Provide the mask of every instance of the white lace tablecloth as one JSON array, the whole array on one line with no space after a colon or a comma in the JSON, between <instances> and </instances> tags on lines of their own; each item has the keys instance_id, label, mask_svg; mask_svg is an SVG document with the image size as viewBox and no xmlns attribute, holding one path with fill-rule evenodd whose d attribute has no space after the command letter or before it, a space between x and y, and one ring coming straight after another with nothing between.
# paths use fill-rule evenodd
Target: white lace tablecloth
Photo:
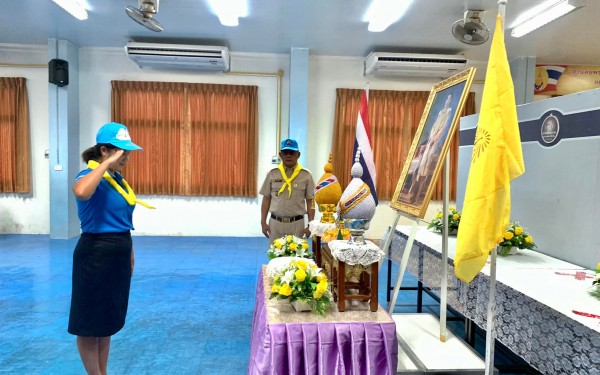
<instances>
[{"instance_id":1,"label":"white lace tablecloth","mask_svg":"<svg viewBox=\"0 0 600 375\"><path fill-rule=\"evenodd\" d=\"M598 319L577 315L572 310L598 314L600 303L587 293L594 272L535 251L524 250L515 255L497 257L496 312L495 336L502 343L542 373L550 375L600 375L600 324ZM485 330L487 322L487 305L489 298L489 262L470 284L463 283L454 276L453 263L456 245L456 237L448 237L448 304ZM441 283L441 258L442 236L419 226L408 262L408 270L427 286L439 292ZM410 226L398 226L394 232L389 252L390 259L400 264L410 231ZM577 249L565 249L572 252Z\"/></svg>"},{"instance_id":2,"label":"white lace tablecloth","mask_svg":"<svg viewBox=\"0 0 600 375\"><path fill-rule=\"evenodd\" d=\"M313 220L309 222L309 231L310 229L312 235L315 236L319 236L319 237L323 236L326 231L337 228L336 223L321 223L321 222L317 220Z\"/></svg>"},{"instance_id":3,"label":"white lace tablecloth","mask_svg":"<svg viewBox=\"0 0 600 375\"><path fill-rule=\"evenodd\" d=\"M385 252L372 242L367 240L366 244L362 245L349 242L345 240L335 240L328 243L332 256L336 259L350 265L360 265L367 266L380 261L385 258Z\"/></svg>"}]
</instances>

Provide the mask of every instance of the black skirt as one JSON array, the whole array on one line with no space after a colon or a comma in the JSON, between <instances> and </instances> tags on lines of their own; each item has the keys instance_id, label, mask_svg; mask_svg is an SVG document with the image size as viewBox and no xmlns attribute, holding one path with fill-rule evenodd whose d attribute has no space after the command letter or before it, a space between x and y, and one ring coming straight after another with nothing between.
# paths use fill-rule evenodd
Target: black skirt
<instances>
[{"instance_id":1,"label":"black skirt","mask_svg":"<svg viewBox=\"0 0 600 375\"><path fill-rule=\"evenodd\" d=\"M73 253L72 294L68 329L69 333L80 336L106 337L117 333L124 325L127 311L131 279L131 260L132 242L130 232L120 233L82 234Z\"/></svg>"}]
</instances>

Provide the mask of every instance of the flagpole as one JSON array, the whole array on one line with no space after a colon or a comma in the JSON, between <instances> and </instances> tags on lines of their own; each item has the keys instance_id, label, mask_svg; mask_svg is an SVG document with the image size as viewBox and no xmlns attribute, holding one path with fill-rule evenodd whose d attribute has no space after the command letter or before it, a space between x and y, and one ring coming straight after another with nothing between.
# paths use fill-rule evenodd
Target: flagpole
<instances>
[{"instance_id":1,"label":"flagpole","mask_svg":"<svg viewBox=\"0 0 600 375\"><path fill-rule=\"evenodd\" d=\"M497 247L492 249L490 256L489 296L487 310L486 339L485 362L485 375L494 375L494 364L495 336L494 332L495 322L495 310L496 306L495 302L496 286L496 271ZM501 18L503 29L504 27L504 23L505 11L507 0L498 0L498 12Z\"/></svg>"},{"instance_id":2,"label":"flagpole","mask_svg":"<svg viewBox=\"0 0 600 375\"><path fill-rule=\"evenodd\" d=\"M443 194L443 221L442 244L442 252L441 257L442 261L440 306L440 342L446 342L447 332L447 283L448 279L447 275L448 269L448 265L447 261L448 257L448 231L449 233L448 222L449 182L450 176L449 172L450 166L450 154L447 152L445 163Z\"/></svg>"},{"instance_id":3,"label":"flagpole","mask_svg":"<svg viewBox=\"0 0 600 375\"><path fill-rule=\"evenodd\" d=\"M489 297L487 311L486 338L485 363L485 375L493 375L494 367L494 350L495 336L494 331L495 321L495 309L496 305L495 302L496 280L496 269L497 247L494 247L490 254L490 265L489 288Z\"/></svg>"}]
</instances>

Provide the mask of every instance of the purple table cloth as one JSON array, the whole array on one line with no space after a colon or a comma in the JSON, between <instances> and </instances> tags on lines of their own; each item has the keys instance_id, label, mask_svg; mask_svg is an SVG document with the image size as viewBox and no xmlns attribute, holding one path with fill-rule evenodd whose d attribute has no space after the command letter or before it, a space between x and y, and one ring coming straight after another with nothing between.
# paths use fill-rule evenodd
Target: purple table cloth
<instances>
[{"instance_id":1,"label":"purple table cloth","mask_svg":"<svg viewBox=\"0 0 600 375\"><path fill-rule=\"evenodd\" d=\"M328 313L326 318L310 312L297 313L292 311L289 306L268 299L267 292L270 288L270 284L262 269L257 283L248 374L275 374L279 375L314 374L330 375L335 374L369 374L373 375L396 374L398 349L395 324L386 312L380 308L378 312L362 311L350 311L341 313L336 310Z\"/></svg>"}]
</instances>

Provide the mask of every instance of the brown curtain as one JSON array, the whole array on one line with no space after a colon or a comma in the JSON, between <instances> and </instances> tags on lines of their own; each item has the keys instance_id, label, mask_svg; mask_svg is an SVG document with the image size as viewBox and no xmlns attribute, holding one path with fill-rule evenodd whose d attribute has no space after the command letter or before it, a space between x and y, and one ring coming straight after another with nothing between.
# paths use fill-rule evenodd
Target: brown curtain
<instances>
[{"instance_id":1,"label":"brown curtain","mask_svg":"<svg viewBox=\"0 0 600 375\"><path fill-rule=\"evenodd\" d=\"M369 90L369 119L374 157L377 174L376 188L379 199L384 200L391 200L409 150L425 108L430 92L420 91L415 92L403 91ZM348 185L350 178L350 170L353 159L352 152L353 148L362 89L336 89L336 106L334 124L333 158L334 172L344 187ZM455 199L456 193L456 179L458 140L458 131L450 146L451 158L451 180L450 199ZM463 114L472 114L475 110L474 93L470 93L466 101ZM441 199L442 187L440 179L431 199Z\"/></svg>"},{"instance_id":2,"label":"brown curtain","mask_svg":"<svg viewBox=\"0 0 600 375\"><path fill-rule=\"evenodd\" d=\"M0 78L0 192L31 193L30 137L29 122L28 96L25 78L20 77L16 78Z\"/></svg>"},{"instance_id":3,"label":"brown curtain","mask_svg":"<svg viewBox=\"0 0 600 375\"><path fill-rule=\"evenodd\" d=\"M154 82L112 81L112 119L128 126L134 142L145 148L143 152L133 154L125 174L139 194L188 195L199 196L238 196L247 197L256 196L258 113L258 90L256 86L249 86Z\"/></svg>"},{"instance_id":4,"label":"brown curtain","mask_svg":"<svg viewBox=\"0 0 600 375\"><path fill-rule=\"evenodd\" d=\"M256 86L224 85L214 85L204 84L190 86L191 145L193 145L191 152L191 183L192 195L233 196L242 196L246 197L257 196L257 155L258 91Z\"/></svg>"}]
</instances>

